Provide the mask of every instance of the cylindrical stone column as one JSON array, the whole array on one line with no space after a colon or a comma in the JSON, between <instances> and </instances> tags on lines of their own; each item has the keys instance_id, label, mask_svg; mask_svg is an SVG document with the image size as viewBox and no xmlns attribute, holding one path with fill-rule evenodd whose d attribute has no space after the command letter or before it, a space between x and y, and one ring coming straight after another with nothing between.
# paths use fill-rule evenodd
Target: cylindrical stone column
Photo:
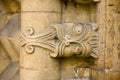
<instances>
[{"instance_id":1,"label":"cylindrical stone column","mask_svg":"<svg viewBox=\"0 0 120 80\"><path fill-rule=\"evenodd\" d=\"M34 30L34 34L38 34L39 36L39 32L40 32L46 29L52 23L60 23L61 21L61 4L60 2L61 0L29 0L22 0L21 3L21 32L24 33L25 33L27 28L32 27ZM60 79L59 68L59 60L57 59L51 58L49 55L49 51L40 47L35 46L34 51L32 54L30 54L25 51L25 47L21 47L20 54L20 80L58 80Z\"/></svg>"}]
</instances>

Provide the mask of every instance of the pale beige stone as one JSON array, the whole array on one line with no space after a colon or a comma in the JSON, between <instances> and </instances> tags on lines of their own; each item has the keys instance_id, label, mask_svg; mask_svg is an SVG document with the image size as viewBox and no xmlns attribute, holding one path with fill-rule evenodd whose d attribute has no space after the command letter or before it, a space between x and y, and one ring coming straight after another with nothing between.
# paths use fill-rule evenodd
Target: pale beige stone
<instances>
[{"instance_id":1,"label":"pale beige stone","mask_svg":"<svg viewBox=\"0 0 120 80\"><path fill-rule=\"evenodd\" d=\"M35 29L35 33L37 33L44 30L48 27L49 27L50 24L55 23L60 23L61 21L61 17L60 13L51 13L37 12L29 13L31 12L24 12L26 13L21 13L21 24L22 28L21 28L24 33L25 31L25 29L29 27L37 27L33 29Z\"/></svg>"},{"instance_id":2,"label":"pale beige stone","mask_svg":"<svg viewBox=\"0 0 120 80\"><path fill-rule=\"evenodd\" d=\"M79 4L71 3L67 3L67 5L64 5L63 8L63 14L62 18L63 22L69 22L80 23L93 22L93 23L96 21L95 16L96 18L96 13L95 15L96 11L96 7L93 5L91 6L90 4L84 5L86 4Z\"/></svg>"},{"instance_id":3,"label":"pale beige stone","mask_svg":"<svg viewBox=\"0 0 120 80\"><path fill-rule=\"evenodd\" d=\"M78 79L78 78L74 72L74 68L77 67L83 66L84 68L80 68L77 70L79 75L79 77L82 76L80 79L84 79L85 80L83 77L87 76L87 80L89 79L94 80L120 80L120 48L120 23L119 25L120 19L120 4L119 6L120 0L89 0L87 1L91 1L100 2L98 3L92 3L86 4L87 0L64 0L69 2L63 4L63 0L11 0L1 0L0 3L0 34L1 32L0 41L0 80L19 80L19 58L20 60L20 80L52 80L69 79L67 80L74 79ZM11 23L14 22L15 17L14 18L14 19L10 21L12 15L20 11L20 7L18 1L21 2L21 20L22 34L24 34L26 29L31 26L34 30L34 31L33 35L29 35L34 37L37 33L37 35L41 34L42 31L46 30L46 29L51 26L48 26L54 23L62 23L62 25L65 23L88 23L88 22L97 24L99 27L98 31L99 35L99 42L98 40L99 46L98 45L99 49L98 59L85 58L77 57L79 58L74 57L66 58L67 57L61 58L56 58L50 57L50 52L42 47L35 46L34 52L31 54L26 51L25 50L24 46L22 46L20 52L19 50L20 46L18 45L19 43L17 38L20 32L19 28L16 29L16 25L20 24L19 23L13 24ZM85 65L91 67L87 69L86 69ZM70 55L70 50L66 50L66 52L68 51ZM26 41L32 41L32 39L30 39ZM19 56L19 51L20 53L20 59ZM8 37L12 37L13 38L8 38ZM25 37L29 37L27 36L25 35ZM67 56L69 56L68 53ZM19 19L18 22L20 21Z\"/></svg>"},{"instance_id":4,"label":"pale beige stone","mask_svg":"<svg viewBox=\"0 0 120 80\"><path fill-rule=\"evenodd\" d=\"M89 14L75 13L64 13L63 16L63 22L70 23L74 22L75 23L85 23L87 21L88 22L90 18L89 15Z\"/></svg>"},{"instance_id":5,"label":"pale beige stone","mask_svg":"<svg viewBox=\"0 0 120 80\"><path fill-rule=\"evenodd\" d=\"M37 1L29 0L22 0L21 3L21 10L22 12L27 11L35 11L39 12L37 11L44 12L49 12L47 11L54 12L60 12L61 10L61 0L35 0Z\"/></svg>"},{"instance_id":6,"label":"pale beige stone","mask_svg":"<svg viewBox=\"0 0 120 80\"><path fill-rule=\"evenodd\" d=\"M34 1L24 0L21 3L22 7L21 20L21 24L22 28L21 29L22 33L24 33L28 27L32 27L34 30L35 34L37 34L41 32L47 28L52 23L60 23L61 21L60 5L59 0L38 0ZM48 51L39 47L35 47L34 53L32 54L27 53L24 48L21 48L21 53L20 64L24 71L22 69L21 74L21 79L19 80L27 80L26 78L26 76L32 76L28 80L58 80L59 78L59 61L50 57ZM27 74L29 75L24 75ZM26 4L27 2L27 6ZM27 70L28 69L30 70Z\"/></svg>"},{"instance_id":7,"label":"pale beige stone","mask_svg":"<svg viewBox=\"0 0 120 80\"><path fill-rule=\"evenodd\" d=\"M39 71L35 70L31 69L33 70L29 69L22 69L21 67L20 72L20 80L40 80L39 77ZM27 73L27 74L26 75L26 73ZM25 76L26 76L26 77L25 78Z\"/></svg>"}]
</instances>

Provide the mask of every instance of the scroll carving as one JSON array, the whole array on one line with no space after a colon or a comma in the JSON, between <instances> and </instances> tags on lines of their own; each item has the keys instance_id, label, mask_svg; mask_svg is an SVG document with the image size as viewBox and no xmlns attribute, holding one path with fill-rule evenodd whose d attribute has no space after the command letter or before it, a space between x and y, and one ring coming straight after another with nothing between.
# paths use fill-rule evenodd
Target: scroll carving
<instances>
[{"instance_id":1,"label":"scroll carving","mask_svg":"<svg viewBox=\"0 0 120 80\"><path fill-rule=\"evenodd\" d=\"M26 52L32 54L30 53L34 53L35 47L40 47L50 51L50 56L55 57L67 57L74 56L83 57L87 57L91 56L95 58L97 58L98 54L98 35L97 31L98 29L97 25L89 23L83 23L78 24L72 23L65 23L63 24L53 24L48 27L45 31L35 34L34 33L34 29L31 27L27 28L25 32L25 33L22 34L20 40L21 38L21 47L24 47Z\"/></svg>"}]
</instances>

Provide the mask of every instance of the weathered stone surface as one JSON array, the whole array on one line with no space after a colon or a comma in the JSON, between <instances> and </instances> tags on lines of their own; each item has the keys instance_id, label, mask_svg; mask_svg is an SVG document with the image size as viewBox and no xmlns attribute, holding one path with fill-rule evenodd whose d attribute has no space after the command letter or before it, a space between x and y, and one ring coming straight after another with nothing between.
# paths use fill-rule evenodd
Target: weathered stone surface
<instances>
[{"instance_id":1,"label":"weathered stone surface","mask_svg":"<svg viewBox=\"0 0 120 80\"><path fill-rule=\"evenodd\" d=\"M120 0L64 0L69 2L63 2L63 0L10 0L0 0L0 80L54 80L75 80L73 79L80 80L78 79L87 80L120 80L120 22ZM90 58L92 57L86 58L77 57L79 58L74 57L66 58L54 58L50 57L49 53L51 53L49 51L42 48L35 47L34 52L33 54L28 54L25 50L23 46L21 49L21 54L20 58L19 57L19 47L20 49L18 42L16 41L18 36L21 32L20 31L20 25L21 27L22 33L25 33L25 31L28 27L32 27L34 28L34 32L33 37L37 34L41 34L42 31L48 29L49 25L54 23L88 23L94 23L98 24L99 42L98 40L99 46L98 45L99 49L98 59ZM21 68L20 73L20 77L19 74L19 59L20 59L20 68ZM21 21L20 18L20 1L21 3ZM98 3L94 3L91 1L101 1ZM53 39L58 39L57 37Z\"/></svg>"},{"instance_id":2,"label":"weathered stone surface","mask_svg":"<svg viewBox=\"0 0 120 80\"><path fill-rule=\"evenodd\" d=\"M3 27L4 29L4 27L10 19L11 18L11 14L3 13L1 11L0 16L0 22L1 20L0 25L0 31Z\"/></svg>"},{"instance_id":3,"label":"weathered stone surface","mask_svg":"<svg viewBox=\"0 0 120 80\"><path fill-rule=\"evenodd\" d=\"M31 54L35 52L35 47L45 48L43 49L48 50L50 51L50 56L55 58L56 57L70 57L74 56L79 57L91 57L98 58L98 35L97 31L98 27L91 23L80 23L82 24L69 23L59 24L61 23L57 24L52 24L45 30L38 34L34 34L34 28L30 27L26 28L26 31L23 33L22 34L20 38L21 38L21 47L24 47L26 52L27 53ZM87 33L84 32L88 31L87 32Z\"/></svg>"},{"instance_id":4,"label":"weathered stone surface","mask_svg":"<svg viewBox=\"0 0 120 80\"><path fill-rule=\"evenodd\" d=\"M17 40L18 35L20 35L20 15L19 13L15 13L15 12L19 12L20 8L20 7L19 3L15 0L0 0L0 80L19 80L19 42Z\"/></svg>"},{"instance_id":5,"label":"weathered stone surface","mask_svg":"<svg viewBox=\"0 0 120 80\"><path fill-rule=\"evenodd\" d=\"M7 12L12 13L16 12L20 12L20 2L17 0L1 0L0 3L3 7L4 5L4 10Z\"/></svg>"},{"instance_id":6,"label":"weathered stone surface","mask_svg":"<svg viewBox=\"0 0 120 80\"><path fill-rule=\"evenodd\" d=\"M120 67L119 59L120 61L119 56L119 46L118 46L120 41L119 37L120 35L119 31L120 32L119 26L120 26L119 22L120 20L119 8L117 7L120 7L120 6L117 5L120 3L120 1L116 0L108 0L106 6L107 4L107 12L106 10L107 14L106 17L107 21L107 25L106 38L106 49L105 64L107 69L113 69L113 71L116 70L120 70L120 69L119 65Z\"/></svg>"},{"instance_id":7,"label":"weathered stone surface","mask_svg":"<svg viewBox=\"0 0 120 80\"><path fill-rule=\"evenodd\" d=\"M77 3L86 4L94 2L99 2L101 0L62 0L68 2L72 2Z\"/></svg>"},{"instance_id":8,"label":"weathered stone surface","mask_svg":"<svg viewBox=\"0 0 120 80\"><path fill-rule=\"evenodd\" d=\"M24 12L30 12L28 11L32 12L31 11L35 12L33 11L38 12L46 12L44 13L49 12L60 12L61 10L61 0L38 0L34 1L30 0L32 1L28 0L22 0L21 3L21 11Z\"/></svg>"},{"instance_id":9,"label":"weathered stone surface","mask_svg":"<svg viewBox=\"0 0 120 80\"><path fill-rule=\"evenodd\" d=\"M23 28L21 28L24 33L26 29L26 28L31 27L37 27L39 28L35 29L35 33L39 33L39 32L44 30L48 27L50 26L48 24L56 23L60 23L61 21L60 22L61 18L61 17L60 13L51 13L37 12L24 12L26 13L21 13L21 26L23 26Z\"/></svg>"},{"instance_id":10,"label":"weathered stone surface","mask_svg":"<svg viewBox=\"0 0 120 80\"><path fill-rule=\"evenodd\" d=\"M95 9L97 8L93 7L96 5L89 4L83 5L85 4L77 5L78 4L74 5L74 3L70 3L72 2L68 3L68 4L63 6L63 10L62 21L65 22L71 22L78 23L82 23L91 22L89 21L93 22L93 20L92 20L95 16L96 14L94 13L96 12ZM93 14L94 16L92 16Z\"/></svg>"},{"instance_id":11,"label":"weathered stone surface","mask_svg":"<svg viewBox=\"0 0 120 80\"><path fill-rule=\"evenodd\" d=\"M11 60L10 64L7 64L9 65L5 68L5 72L4 70L0 76L0 79L3 80L8 80L12 79L13 80L15 76L19 75L18 70L19 72L19 67L17 66L19 66L18 62L12 61ZM17 79L19 79L18 77ZM7 77L6 78L6 76L7 76Z\"/></svg>"},{"instance_id":12,"label":"weathered stone surface","mask_svg":"<svg viewBox=\"0 0 120 80\"><path fill-rule=\"evenodd\" d=\"M39 80L39 75L40 77L39 73L39 72L40 71L36 70L31 69L33 70L29 69L26 69L22 68L20 69L20 73L21 77L20 75L20 80L31 80L29 79L34 80ZM27 73L29 74L26 74ZM24 77L25 76L27 77Z\"/></svg>"},{"instance_id":13,"label":"weathered stone surface","mask_svg":"<svg viewBox=\"0 0 120 80\"><path fill-rule=\"evenodd\" d=\"M105 42L106 38L104 37L106 37L105 33L106 35L106 14L105 16L106 12L106 9L105 4L106 6L105 0L101 0L101 2L97 4L98 9L97 7L96 17L94 18L96 23L99 25L99 51L98 49L99 53L99 57L97 61L96 59L96 63L97 64L93 65L92 75L93 79L98 80L104 80L105 78L104 74L105 75L104 69L105 67L105 54L106 40Z\"/></svg>"},{"instance_id":14,"label":"weathered stone surface","mask_svg":"<svg viewBox=\"0 0 120 80\"><path fill-rule=\"evenodd\" d=\"M20 30L21 32L20 28L21 30L20 26L21 28L20 21L20 14L19 13L13 14L10 19L5 25L1 23L1 24L5 26L0 30L0 36L9 37L14 38L12 37L17 38L18 38L19 34L20 36ZM2 27L2 26L1 25L1 27Z\"/></svg>"},{"instance_id":15,"label":"weathered stone surface","mask_svg":"<svg viewBox=\"0 0 120 80\"><path fill-rule=\"evenodd\" d=\"M27 28L30 27L34 28L34 30L35 34L39 34L38 33L43 31L44 30L52 23L56 23L61 22L61 15L60 8L58 8L60 4L59 1L47 0L38 0L34 1L24 0L23 1L21 5L22 5L21 22L21 30L23 34ZM38 79L45 80L58 80L60 78L59 75L59 61L58 59L54 59L49 56L49 52L41 48L37 48L37 46L34 51L34 54L29 54L23 49L25 48L21 48L21 52L20 63L21 69L23 69L21 75L21 80L26 80L26 76L29 76L32 77L27 80L31 80L40 80ZM29 74L29 71L26 69L30 69L30 71L31 73ZM57 9L60 12L56 12L56 7ZM31 75L35 72L36 75ZM30 6L28 8L28 5L32 5ZM28 3L27 7L26 4L26 3ZM37 72L35 71L36 69L37 71ZM26 74L27 74L29 75L25 75Z\"/></svg>"},{"instance_id":16,"label":"weathered stone surface","mask_svg":"<svg viewBox=\"0 0 120 80\"><path fill-rule=\"evenodd\" d=\"M112 72L107 72L105 75L106 79L105 77L105 80L120 80L120 72L118 71L110 71Z\"/></svg>"},{"instance_id":17,"label":"weathered stone surface","mask_svg":"<svg viewBox=\"0 0 120 80\"><path fill-rule=\"evenodd\" d=\"M16 48L13 47L14 46L15 46L13 41L13 45L11 46L10 46L10 42L8 41L11 41L6 39L0 38L0 44L1 42L0 48L1 46L0 50L0 54L1 52L0 57L1 55L0 60L0 79L3 80L19 80L19 61L18 63L19 59L19 53L13 51L13 49L17 50L19 49L15 49L17 48L19 47L17 45L16 47ZM9 44L7 44L8 42Z\"/></svg>"},{"instance_id":18,"label":"weathered stone surface","mask_svg":"<svg viewBox=\"0 0 120 80\"><path fill-rule=\"evenodd\" d=\"M61 61L61 76L63 80L66 79L78 79L78 76L77 78L74 72L74 69L77 67L79 67L87 64L85 60L85 58L63 58Z\"/></svg>"}]
</instances>

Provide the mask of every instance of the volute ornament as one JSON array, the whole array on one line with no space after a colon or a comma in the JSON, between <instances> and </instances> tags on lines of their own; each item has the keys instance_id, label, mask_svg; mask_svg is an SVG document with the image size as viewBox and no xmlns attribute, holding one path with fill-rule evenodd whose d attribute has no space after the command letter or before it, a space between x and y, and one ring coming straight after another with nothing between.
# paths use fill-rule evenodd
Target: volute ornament
<instances>
[{"instance_id":1,"label":"volute ornament","mask_svg":"<svg viewBox=\"0 0 120 80\"><path fill-rule=\"evenodd\" d=\"M34 29L32 27L28 27L25 32L21 36L21 47L24 47L26 52L32 54L30 53L34 53L35 47L40 47L50 51L50 56L53 57L69 57L73 56L82 57L87 57L91 56L95 58L99 57L98 56L98 35L97 31L98 29L97 25L90 23L81 23L77 24L73 23L65 23L63 24L52 24L44 31L37 34L34 34Z\"/></svg>"}]
</instances>

